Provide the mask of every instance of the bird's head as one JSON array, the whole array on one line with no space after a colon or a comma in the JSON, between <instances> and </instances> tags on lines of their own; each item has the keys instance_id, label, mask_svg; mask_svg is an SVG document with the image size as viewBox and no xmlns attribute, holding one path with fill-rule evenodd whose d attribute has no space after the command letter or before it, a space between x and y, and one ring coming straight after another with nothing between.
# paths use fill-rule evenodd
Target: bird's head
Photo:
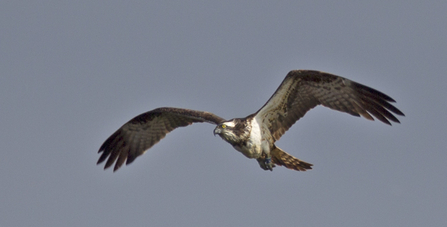
<instances>
[{"instance_id":1,"label":"bird's head","mask_svg":"<svg viewBox=\"0 0 447 227\"><path fill-rule=\"evenodd\" d=\"M236 124L234 120L230 120L230 121L223 122L216 126L216 127L214 130L214 135L218 135L223 139L228 142L236 142L236 136L234 132L234 129Z\"/></svg>"}]
</instances>

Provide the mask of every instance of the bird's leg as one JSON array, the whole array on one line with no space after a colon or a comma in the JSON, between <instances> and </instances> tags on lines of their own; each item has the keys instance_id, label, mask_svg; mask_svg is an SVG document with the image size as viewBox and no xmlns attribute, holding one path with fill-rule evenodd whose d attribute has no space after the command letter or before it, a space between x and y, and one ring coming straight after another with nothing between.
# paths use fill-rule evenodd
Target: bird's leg
<instances>
[{"instance_id":1,"label":"bird's leg","mask_svg":"<svg viewBox=\"0 0 447 227\"><path fill-rule=\"evenodd\" d=\"M262 157L257 159L258 162L261 168L265 170L269 170L272 171L275 166L272 161L271 157L270 156L268 157Z\"/></svg>"},{"instance_id":2,"label":"bird's leg","mask_svg":"<svg viewBox=\"0 0 447 227\"><path fill-rule=\"evenodd\" d=\"M269 156L265 158L265 164L268 170L272 171L274 166L274 164L273 164L271 156Z\"/></svg>"},{"instance_id":3,"label":"bird's leg","mask_svg":"<svg viewBox=\"0 0 447 227\"><path fill-rule=\"evenodd\" d=\"M261 156L257 160L261 168L265 170L269 170L272 171L275 166L272 161L271 155L270 152L271 147L269 142L266 140L262 140L261 143L261 147L262 151Z\"/></svg>"}]
</instances>

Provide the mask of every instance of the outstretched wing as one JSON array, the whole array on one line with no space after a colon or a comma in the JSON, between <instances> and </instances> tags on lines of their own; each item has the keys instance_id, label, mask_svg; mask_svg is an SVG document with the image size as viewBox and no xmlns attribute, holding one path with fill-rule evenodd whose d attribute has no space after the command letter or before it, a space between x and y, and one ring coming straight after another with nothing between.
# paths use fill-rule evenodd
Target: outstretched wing
<instances>
[{"instance_id":1,"label":"outstretched wing","mask_svg":"<svg viewBox=\"0 0 447 227\"><path fill-rule=\"evenodd\" d=\"M403 116L404 114L389 102L396 102L388 96L376 90L366 86L336 75L317 71L305 70L290 71L277 90L262 108L255 113L255 117L262 120L267 126L276 141L299 119L304 116L306 112L318 105L322 105L332 109L348 113L354 116L362 116L369 120L374 120L372 116L385 123L391 125L390 121L399 123L399 121L392 113Z\"/></svg>"},{"instance_id":2,"label":"outstretched wing","mask_svg":"<svg viewBox=\"0 0 447 227\"><path fill-rule=\"evenodd\" d=\"M126 123L113 134L103 143L98 152L102 154L96 164L100 164L108 158L104 168L108 168L116 161L114 168L114 172L121 167L123 163L127 160L126 164L132 163L137 157L141 155L164 137L168 133L176 128L187 126L193 123L202 122L206 122L214 124L218 124L225 120L225 119L208 112L177 108L158 108L142 114L135 117Z\"/></svg>"}]
</instances>

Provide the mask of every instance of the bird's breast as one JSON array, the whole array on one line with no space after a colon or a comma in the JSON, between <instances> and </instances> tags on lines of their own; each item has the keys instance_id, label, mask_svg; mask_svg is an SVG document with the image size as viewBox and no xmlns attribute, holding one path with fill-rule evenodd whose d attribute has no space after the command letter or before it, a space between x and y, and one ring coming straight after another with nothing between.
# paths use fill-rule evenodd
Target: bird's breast
<instances>
[{"instance_id":1,"label":"bird's breast","mask_svg":"<svg viewBox=\"0 0 447 227\"><path fill-rule=\"evenodd\" d=\"M251 128L249 136L244 140L239 143L233 145L233 147L244 155L249 158L259 158L262 154L262 136L260 126L254 117L251 122Z\"/></svg>"},{"instance_id":2,"label":"bird's breast","mask_svg":"<svg viewBox=\"0 0 447 227\"><path fill-rule=\"evenodd\" d=\"M260 157L262 152L260 144L253 143L253 141L249 140L248 140L243 143L233 145L234 148L248 158L258 158Z\"/></svg>"}]
</instances>

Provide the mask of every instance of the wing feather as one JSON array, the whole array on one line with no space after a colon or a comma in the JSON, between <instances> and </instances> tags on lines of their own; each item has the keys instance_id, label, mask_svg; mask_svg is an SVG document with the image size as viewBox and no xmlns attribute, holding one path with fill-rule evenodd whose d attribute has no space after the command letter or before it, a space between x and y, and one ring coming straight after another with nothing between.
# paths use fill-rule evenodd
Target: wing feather
<instances>
[{"instance_id":1,"label":"wing feather","mask_svg":"<svg viewBox=\"0 0 447 227\"><path fill-rule=\"evenodd\" d=\"M107 159L104 169L108 168L115 163L114 171L120 168L124 163L128 164L132 163L135 159L162 139L171 131L179 127L189 126L193 123L204 122L212 123L216 125L226 120L218 116L208 112L177 108L164 107L156 109L139 115L130 120L109 137L101 146L98 153L102 153L97 163L98 165Z\"/></svg>"},{"instance_id":2,"label":"wing feather","mask_svg":"<svg viewBox=\"0 0 447 227\"><path fill-rule=\"evenodd\" d=\"M323 72L307 70L292 70L286 77L272 96L262 108L256 112L255 116L261 119L267 126L272 136L277 140L298 120L302 117L311 109L318 105L322 105L329 108L356 116L362 116L369 120L375 120L372 116L385 123L391 125L390 121L398 123L400 122L393 114L404 116L404 114L389 102L396 102L387 95L374 89L339 76Z\"/></svg>"}]
</instances>

